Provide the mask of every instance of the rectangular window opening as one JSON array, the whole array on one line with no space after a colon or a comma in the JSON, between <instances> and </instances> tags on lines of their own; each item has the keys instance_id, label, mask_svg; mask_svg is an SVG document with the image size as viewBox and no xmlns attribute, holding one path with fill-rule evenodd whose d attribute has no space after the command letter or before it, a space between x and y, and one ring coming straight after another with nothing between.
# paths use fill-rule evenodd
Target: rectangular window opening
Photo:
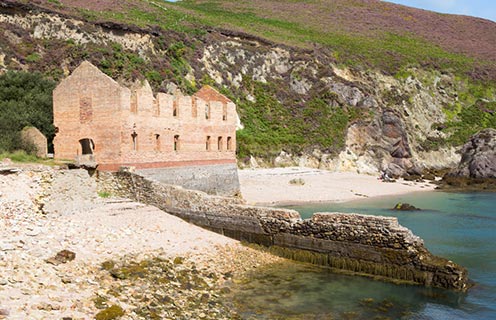
<instances>
[{"instance_id":1,"label":"rectangular window opening","mask_svg":"<svg viewBox=\"0 0 496 320\"><path fill-rule=\"evenodd\" d=\"M222 119L223 121L227 121L227 104L224 103L223 106L223 114Z\"/></svg>"},{"instance_id":2,"label":"rectangular window opening","mask_svg":"<svg viewBox=\"0 0 496 320\"><path fill-rule=\"evenodd\" d=\"M209 151L210 151L210 148L211 138L212 137L208 136L206 138L206 150Z\"/></svg>"},{"instance_id":3,"label":"rectangular window opening","mask_svg":"<svg viewBox=\"0 0 496 320\"><path fill-rule=\"evenodd\" d=\"M133 151L137 151L138 149L138 145L137 138L138 134L135 132L134 132L131 134L133 146Z\"/></svg>"},{"instance_id":4,"label":"rectangular window opening","mask_svg":"<svg viewBox=\"0 0 496 320\"><path fill-rule=\"evenodd\" d=\"M179 151L180 147L180 139L179 135L175 135L174 138L174 151Z\"/></svg>"},{"instance_id":5,"label":"rectangular window opening","mask_svg":"<svg viewBox=\"0 0 496 320\"><path fill-rule=\"evenodd\" d=\"M227 149L228 151L232 151L232 137L227 137Z\"/></svg>"}]
</instances>

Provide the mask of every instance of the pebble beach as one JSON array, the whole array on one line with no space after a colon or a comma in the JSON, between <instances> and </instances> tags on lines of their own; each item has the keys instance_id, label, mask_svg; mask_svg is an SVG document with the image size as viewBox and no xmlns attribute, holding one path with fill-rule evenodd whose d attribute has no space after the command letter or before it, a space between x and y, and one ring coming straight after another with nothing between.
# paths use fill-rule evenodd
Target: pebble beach
<instances>
[{"instance_id":1,"label":"pebble beach","mask_svg":"<svg viewBox=\"0 0 496 320\"><path fill-rule=\"evenodd\" d=\"M152 319L158 316L163 319L232 319L238 316L223 303L222 294L229 291L229 283L246 272L283 259L244 246L236 241L189 224L156 208L124 199L99 196L90 181L87 186L71 185L70 178L56 179L64 184L49 183L53 178L53 170L44 168L24 168L0 177L0 318L13 319L105 319L114 312L122 312L122 319ZM76 259L58 264L55 258L62 249L74 253ZM62 193L60 188L68 189Z\"/></svg>"}]
</instances>

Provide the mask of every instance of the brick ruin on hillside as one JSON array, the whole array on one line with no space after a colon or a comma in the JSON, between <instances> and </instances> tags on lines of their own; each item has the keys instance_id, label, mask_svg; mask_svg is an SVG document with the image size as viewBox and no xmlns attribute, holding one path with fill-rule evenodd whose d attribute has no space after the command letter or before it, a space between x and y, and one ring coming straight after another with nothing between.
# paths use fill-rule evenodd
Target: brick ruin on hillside
<instances>
[{"instance_id":1,"label":"brick ruin on hillside","mask_svg":"<svg viewBox=\"0 0 496 320\"><path fill-rule=\"evenodd\" d=\"M130 89L121 85L88 62L83 62L73 73L61 82L53 92L54 123L57 131L54 141L54 158L59 159L74 159L81 165L96 166L98 170L115 171L122 167L133 167L168 183L172 183L212 193L227 194L236 193L239 188L236 166L236 129L237 117L235 104L209 86L205 86L192 96L187 96L178 91L173 94L159 93L155 96L147 80ZM218 181L213 183L208 176L215 177ZM166 168L175 168L172 172Z\"/></svg>"}]
</instances>

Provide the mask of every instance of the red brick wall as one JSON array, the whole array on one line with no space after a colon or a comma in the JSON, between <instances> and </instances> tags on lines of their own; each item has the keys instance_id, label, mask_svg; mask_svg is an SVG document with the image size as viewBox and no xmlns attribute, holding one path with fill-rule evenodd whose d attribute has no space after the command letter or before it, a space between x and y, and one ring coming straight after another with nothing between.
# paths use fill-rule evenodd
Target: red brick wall
<instances>
[{"instance_id":1,"label":"red brick wall","mask_svg":"<svg viewBox=\"0 0 496 320\"><path fill-rule=\"evenodd\" d=\"M84 62L69 77L62 81L54 91L54 122L58 132L54 141L55 157L59 159L74 159L81 151L79 140L85 138L93 139L95 145L94 158L101 168L114 168L121 164L145 167L149 164L156 167L158 163L165 166L175 163L185 165L202 161L223 163L235 161L236 106L228 99L210 87L205 87L192 97L183 95L179 92L173 95L160 93L155 97L148 83L134 85L132 90L121 86L88 62ZM206 136L211 136L211 151L206 150ZM222 150L218 150L217 142L220 136L223 142ZM227 137L231 138L232 150L227 150ZM179 136L176 150L174 150L174 136ZM207 105L210 111L208 120L205 116ZM177 115L173 116L174 105L177 109ZM133 135L136 142L136 149L133 140Z\"/></svg>"}]
</instances>

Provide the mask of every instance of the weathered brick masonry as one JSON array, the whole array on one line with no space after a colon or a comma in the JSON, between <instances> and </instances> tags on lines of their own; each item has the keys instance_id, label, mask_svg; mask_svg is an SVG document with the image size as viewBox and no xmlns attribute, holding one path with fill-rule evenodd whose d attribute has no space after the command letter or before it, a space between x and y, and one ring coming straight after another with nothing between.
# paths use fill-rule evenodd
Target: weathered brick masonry
<instances>
[{"instance_id":1,"label":"weathered brick masonry","mask_svg":"<svg viewBox=\"0 0 496 320\"><path fill-rule=\"evenodd\" d=\"M116 171L123 166L130 166L144 170L161 168L203 166L208 171L209 166L224 166L227 170L216 170L221 174L230 174L222 180L231 182L224 194L235 194L239 189L236 167L236 129L237 117L235 105L227 98L210 87L205 86L192 96L185 96L179 90L172 94L159 93L155 95L147 81L137 84L131 89L120 85L89 62L83 62L72 74L61 82L53 92L54 114L54 122L57 132L54 142L54 155L56 159L74 159L81 164L97 166L98 170ZM194 169L186 179L193 180L198 178L198 170ZM209 192L208 188L202 190Z\"/></svg>"}]
</instances>

